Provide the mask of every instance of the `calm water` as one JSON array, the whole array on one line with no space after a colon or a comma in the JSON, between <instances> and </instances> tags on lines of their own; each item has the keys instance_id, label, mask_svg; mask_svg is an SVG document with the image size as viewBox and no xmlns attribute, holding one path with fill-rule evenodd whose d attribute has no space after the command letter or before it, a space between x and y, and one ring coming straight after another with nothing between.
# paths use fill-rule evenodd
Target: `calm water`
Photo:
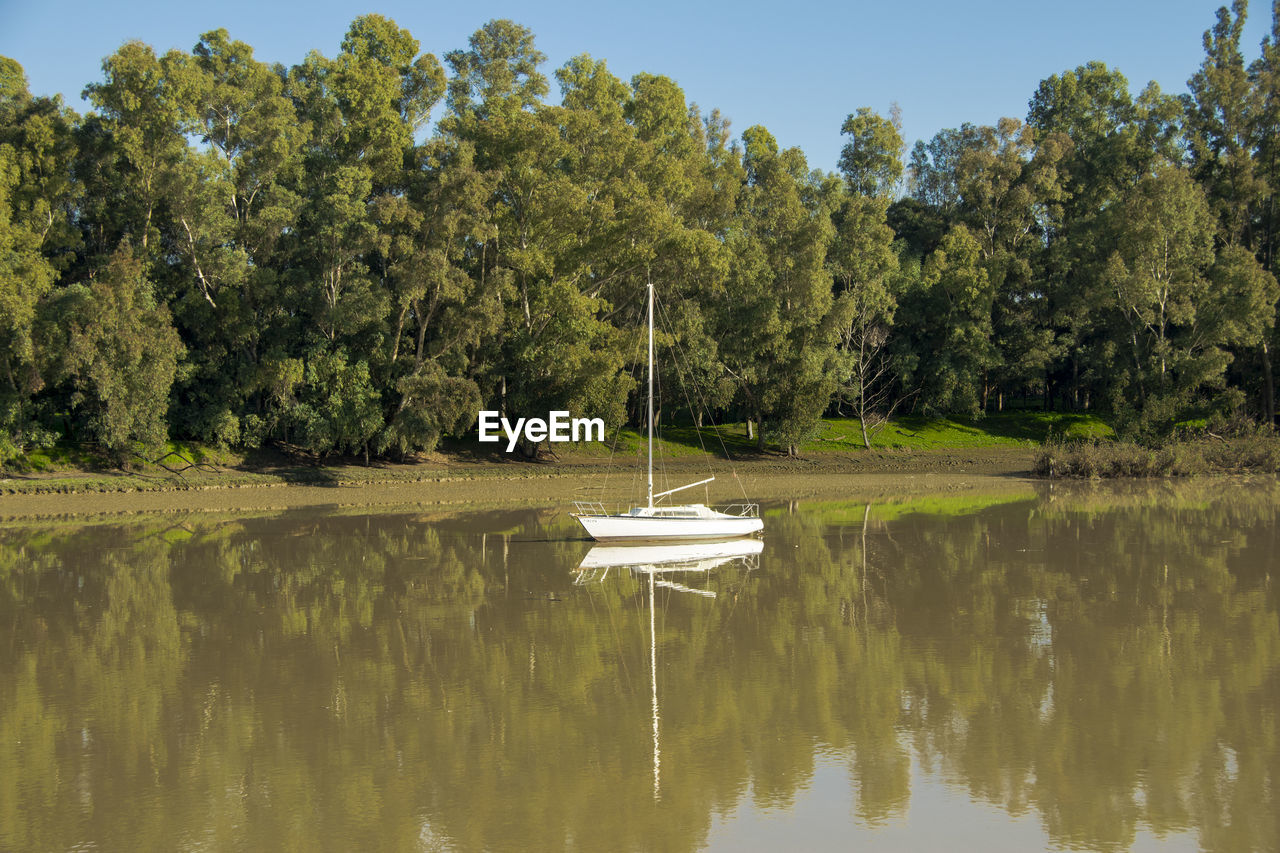
<instances>
[{"instance_id":1,"label":"calm water","mask_svg":"<svg viewBox=\"0 0 1280 853\"><path fill-rule=\"evenodd\" d=\"M1018 499L934 498L896 504L810 503L771 506L761 554L688 555L675 566L592 552L559 510L438 515L297 513L245 519L166 518L108 526L6 526L0 544L0 850L361 849L417 850L959 849L1278 849L1280 842L1280 628L1275 574L1280 488L1204 483L1181 489L1043 491Z\"/></svg>"}]
</instances>

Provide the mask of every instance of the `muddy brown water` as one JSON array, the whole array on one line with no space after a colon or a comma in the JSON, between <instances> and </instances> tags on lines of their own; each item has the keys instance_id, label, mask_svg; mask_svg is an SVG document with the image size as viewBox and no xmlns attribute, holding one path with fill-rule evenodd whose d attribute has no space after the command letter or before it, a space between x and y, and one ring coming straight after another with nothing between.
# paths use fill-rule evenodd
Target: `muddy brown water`
<instances>
[{"instance_id":1,"label":"muddy brown water","mask_svg":"<svg viewBox=\"0 0 1280 853\"><path fill-rule=\"evenodd\" d=\"M593 550L559 506L415 511L311 507L250 513L141 515L90 523L7 522L0 539L0 850L393 850L1162 849L1263 850L1280 848L1280 628L1276 572L1280 491L1275 482L1204 481L1183 486L960 488L896 499L817 495L767 503L763 549L622 554Z\"/></svg>"}]
</instances>

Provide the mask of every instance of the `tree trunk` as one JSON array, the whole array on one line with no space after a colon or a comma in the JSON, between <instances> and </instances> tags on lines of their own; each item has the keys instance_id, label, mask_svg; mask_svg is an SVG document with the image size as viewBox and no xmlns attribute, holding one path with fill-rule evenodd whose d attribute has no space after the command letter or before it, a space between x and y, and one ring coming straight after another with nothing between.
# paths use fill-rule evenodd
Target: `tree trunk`
<instances>
[{"instance_id":1,"label":"tree trunk","mask_svg":"<svg viewBox=\"0 0 1280 853\"><path fill-rule=\"evenodd\" d=\"M1263 397L1264 421L1269 429L1274 427L1275 417L1274 384L1272 366L1269 351L1269 345L1264 338L1261 347L1262 363L1264 380L1263 385Z\"/></svg>"}]
</instances>

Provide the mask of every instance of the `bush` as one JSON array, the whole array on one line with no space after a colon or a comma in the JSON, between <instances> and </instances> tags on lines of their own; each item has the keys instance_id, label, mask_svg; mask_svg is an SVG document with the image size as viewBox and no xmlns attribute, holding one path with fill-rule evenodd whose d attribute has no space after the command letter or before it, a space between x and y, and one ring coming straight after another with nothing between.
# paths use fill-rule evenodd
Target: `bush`
<instances>
[{"instance_id":1,"label":"bush","mask_svg":"<svg viewBox=\"0 0 1280 853\"><path fill-rule=\"evenodd\" d=\"M1081 478L1088 479L1186 477L1207 474L1273 474L1280 471L1280 436L1256 433L1248 436L1226 439L1218 437L1189 440L1172 440L1162 445L1152 446L1126 441L1107 442L1103 441L1064 442L1048 444L1039 451L1033 468L1037 475L1049 478Z\"/></svg>"}]
</instances>

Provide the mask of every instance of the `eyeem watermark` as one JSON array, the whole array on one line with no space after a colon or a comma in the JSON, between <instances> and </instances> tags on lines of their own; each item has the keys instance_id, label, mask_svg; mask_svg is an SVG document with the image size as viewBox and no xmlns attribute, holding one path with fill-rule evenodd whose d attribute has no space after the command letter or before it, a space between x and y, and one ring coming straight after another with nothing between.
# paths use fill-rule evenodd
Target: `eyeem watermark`
<instances>
[{"instance_id":1,"label":"eyeem watermark","mask_svg":"<svg viewBox=\"0 0 1280 853\"><path fill-rule=\"evenodd\" d=\"M569 411L550 411L547 420L539 418L518 418L514 425L497 411L485 410L479 412L479 442L499 442L502 437L498 429L508 438L507 452L513 452L521 435L529 442L535 444L545 440L553 442L586 441L604 441L605 430L603 418L571 418Z\"/></svg>"}]
</instances>

